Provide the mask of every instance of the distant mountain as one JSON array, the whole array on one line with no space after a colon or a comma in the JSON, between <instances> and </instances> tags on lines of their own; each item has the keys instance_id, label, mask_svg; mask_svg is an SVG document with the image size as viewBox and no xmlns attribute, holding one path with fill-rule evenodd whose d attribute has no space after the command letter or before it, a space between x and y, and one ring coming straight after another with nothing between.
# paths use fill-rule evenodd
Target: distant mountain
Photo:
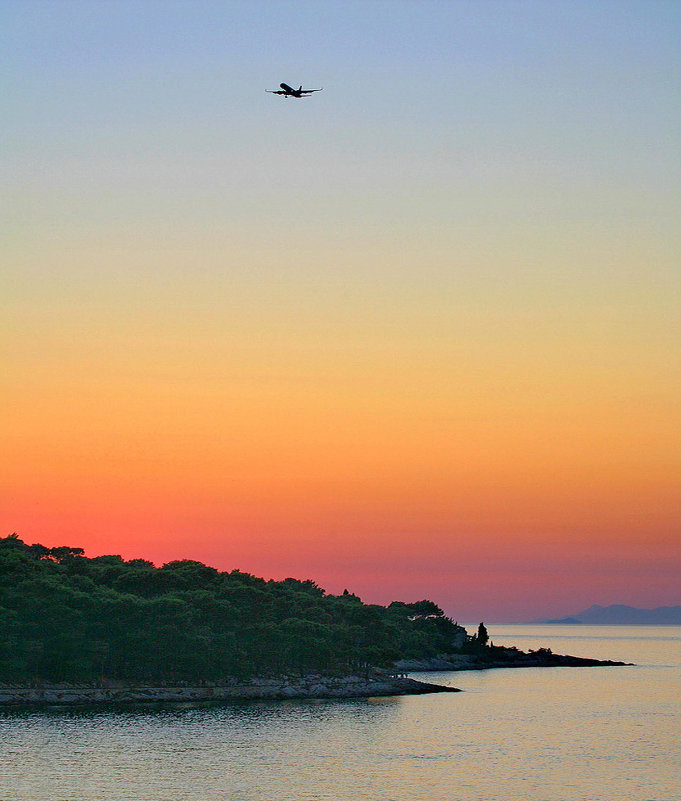
<instances>
[{"instance_id":1,"label":"distant mountain","mask_svg":"<svg viewBox=\"0 0 681 801\"><path fill-rule=\"evenodd\" d=\"M533 621L534 623L553 624L584 624L605 625L609 624L632 625L681 625L681 606L661 607L650 609L642 609L620 604L606 606L594 605L579 613L564 618L554 619L541 619Z\"/></svg>"}]
</instances>

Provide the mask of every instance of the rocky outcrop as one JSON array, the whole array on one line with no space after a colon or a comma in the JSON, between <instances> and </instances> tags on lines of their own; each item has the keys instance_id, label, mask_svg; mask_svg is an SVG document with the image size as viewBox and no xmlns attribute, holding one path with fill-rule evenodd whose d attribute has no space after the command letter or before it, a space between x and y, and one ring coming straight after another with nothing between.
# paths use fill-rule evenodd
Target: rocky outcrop
<instances>
[{"instance_id":1,"label":"rocky outcrop","mask_svg":"<svg viewBox=\"0 0 681 801\"><path fill-rule=\"evenodd\" d=\"M85 705L107 703L146 703L215 701L270 700L321 698L350 698L409 695L442 692L459 692L455 688L389 675L369 677L351 676L344 677L312 675L298 678L258 678L247 681L236 681L219 685L159 687L129 686L103 687L60 685L29 687L0 686L0 706L11 706L36 704Z\"/></svg>"},{"instance_id":2,"label":"rocky outcrop","mask_svg":"<svg viewBox=\"0 0 681 801\"><path fill-rule=\"evenodd\" d=\"M606 660L601 660L556 654L547 649L540 649L536 651L524 652L514 649L494 647L488 651L477 654L451 654L429 659L398 660L395 664L395 669L402 672L483 670L497 668L548 667L624 666L629 663Z\"/></svg>"}]
</instances>

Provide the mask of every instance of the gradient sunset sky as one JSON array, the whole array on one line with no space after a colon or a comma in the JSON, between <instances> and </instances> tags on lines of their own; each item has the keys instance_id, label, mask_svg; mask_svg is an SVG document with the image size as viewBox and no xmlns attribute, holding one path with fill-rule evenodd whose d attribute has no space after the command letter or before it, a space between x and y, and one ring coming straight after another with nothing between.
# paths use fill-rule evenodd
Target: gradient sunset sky
<instances>
[{"instance_id":1,"label":"gradient sunset sky","mask_svg":"<svg viewBox=\"0 0 681 801\"><path fill-rule=\"evenodd\" d=\"M6 1L2 3L2 155L5 193L2 293L1 537L15 531L23 540L163 561L187 557L272 578L312 578L331 592L354 591L369 603L432 598L459 621L514 621L575 612L591 604L681 605L681 2L513 2L398 0L387 2ZM301 101L269 94L281 81L325 90Z\"/></svg>"}]
</instances>

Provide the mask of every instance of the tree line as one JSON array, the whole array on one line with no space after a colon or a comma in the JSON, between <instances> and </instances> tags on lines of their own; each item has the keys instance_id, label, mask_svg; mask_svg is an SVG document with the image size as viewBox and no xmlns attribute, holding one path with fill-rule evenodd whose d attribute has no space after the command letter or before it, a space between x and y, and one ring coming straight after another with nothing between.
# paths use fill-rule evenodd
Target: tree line
<instances>
[{"instance_id":1,"label":"tree line","mask_svg":"<svg viewBox=\"0 0 681 801\"><path fill-rule=\"evenodd\" d=\"M0 539L0 683L78 682L99 683L118 681L137 683L214 682L239 677L321 672L341 674L374 666L387 666L397 659L429 658L471 646L465 631L430 600L407 603L397 601L385 606L364 603L347 589L342 595L329 595L312 580L266 580L238 570L223 572L200 562L186 559L168 562L161 567L143 559L125 560L117 554L87 558L82 548L27 545L15 534Z\"/></svg>"}]
</instances>

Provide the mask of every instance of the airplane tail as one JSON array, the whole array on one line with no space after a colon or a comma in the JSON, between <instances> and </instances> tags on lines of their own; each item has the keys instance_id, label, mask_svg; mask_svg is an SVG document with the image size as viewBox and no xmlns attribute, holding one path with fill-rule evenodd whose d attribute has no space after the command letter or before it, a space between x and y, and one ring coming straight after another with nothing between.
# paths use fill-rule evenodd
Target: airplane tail
<instances>
[{"instance_id":1,"label":"airplane tail","mask_svg":"<svg viewBox=\"0 0 681 801\"><path fill-rule=\"evenodd\" d=\"M299 88L298 92L299 90L299 92L302 91L302 85L300 85Z\"/></svg>"}]
</instances>

